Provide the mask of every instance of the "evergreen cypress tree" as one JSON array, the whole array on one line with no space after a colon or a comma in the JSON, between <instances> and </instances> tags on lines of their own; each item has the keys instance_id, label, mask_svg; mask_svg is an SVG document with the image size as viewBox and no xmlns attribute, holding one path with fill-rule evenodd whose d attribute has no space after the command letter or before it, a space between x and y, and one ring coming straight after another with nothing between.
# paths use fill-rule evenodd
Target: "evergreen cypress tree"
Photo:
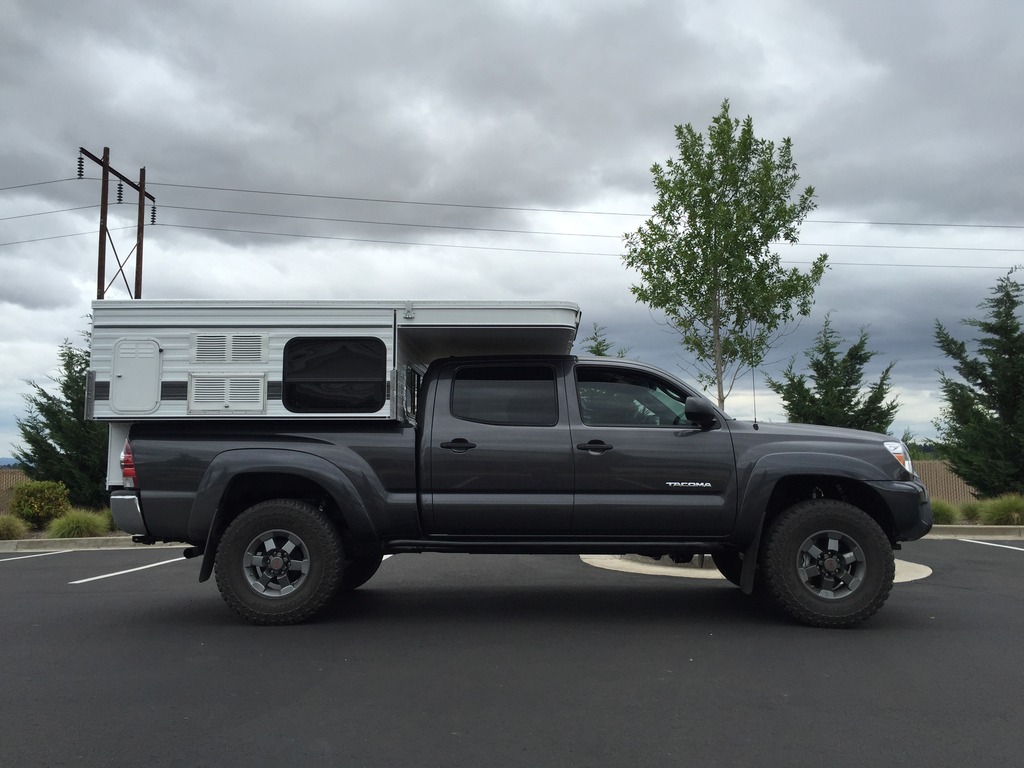
<instances>
[{"instance_id":1,"label":"evergreen cypress tree","mask_svg":"<svg viewBox=\"0 0 1024 768\"><path fill-rule=\"evenodd\" d=\"M33 382L28 382L34 391L24 396L28 406L26 417L16 420L24 446L15 448L14 455L30 479L60 481L67 487L72 505L90 508L102 508L108 504L105 481L108 431L105 424L85 419L85 401L89 354L87 350L77 349L66 339L59 349L60 372L53 380L57 388L52 392Z\"/></svg>"},{"instance_id":2,"label":"evergreen cypress tree","mask_svg":"<svg viewBox=\"0 0 1024 768\"><path fill-rule=\"evenodd\" d=\"M986 312L982 319L964 319L962 323L979 331L981 335L976 341L977 356L970 354L966 343L954 337L936 320L936 342L942 352L954 361L954 369L960 378L955 379L940 371L941 384L945 405L940 416L934 423L945 446L945 454L953 470L983 497L993 497L1008 493L1024 493L1024 330L1020 317L1024 286L1012 279L1013 269L992 288L992 295L978 306Z\"/></svg>"},{"instance_id":3,"label":"evergreen cypress tree","mask_svg":"<svg viewBox=\"0 0 1024 768\"><path fill-rule=\"evenodd\" d=\"M782 397L788 420L792 422L851 428L881 433L888 433L899 406L896 398L886 400L891 388L891 372L895 363L889 363L875 383L864 387L864 367L877 353L867 349L869 335L862 328L858 340L841 356L839 348L845 341L832 326L830 317L826 316L823 326L811 348L804 353L808 360L809 375L795 373L795 357L791 360L780 381L765 377L769 388Z\"/></svg>"}]
</instances>

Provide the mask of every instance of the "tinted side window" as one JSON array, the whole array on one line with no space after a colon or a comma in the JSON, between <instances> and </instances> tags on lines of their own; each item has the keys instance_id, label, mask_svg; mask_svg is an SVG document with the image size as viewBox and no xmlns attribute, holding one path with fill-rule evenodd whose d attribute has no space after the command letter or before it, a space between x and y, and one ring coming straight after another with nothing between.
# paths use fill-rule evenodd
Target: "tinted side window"
<instances>
[{"instance_id":1,"label":"tinted side window","mask_svg":"<svg viewBox=\"0 0 1024 768\"><path fill-rule=\"evenodd\" d=\"M458 369L452 384L451 411L455 417L465 420L498 425L553 426L558 422L557 394L554 369L549 366L481 366L464 366Z\"/></svg>"},{"instance_id":2,"label":"tinted side window","mask_svg":"<svg viewBox=\"0 0 1024 768\"><path fill-rule=\"evenodd\" d=\"M386 402L387 390L386 362L387 352L385 344L379 338L294 338L287 343L284 350L283 403L288 410L295 412L339 412L372 413L381 409Z\"/></svg>"},{"instance_id":3,"label":"tinted side window","mask_svg":"<svg viewBox=\"0 0 1024 768\"><path fill-rule=\"evenodd\" d=\"M591 366L579 366L576 370L578 395L582 421L589 426L670 426L687 423L685 416L685 405L686 393L662 380L639 371Z\"/></svg>"}]
</instances>

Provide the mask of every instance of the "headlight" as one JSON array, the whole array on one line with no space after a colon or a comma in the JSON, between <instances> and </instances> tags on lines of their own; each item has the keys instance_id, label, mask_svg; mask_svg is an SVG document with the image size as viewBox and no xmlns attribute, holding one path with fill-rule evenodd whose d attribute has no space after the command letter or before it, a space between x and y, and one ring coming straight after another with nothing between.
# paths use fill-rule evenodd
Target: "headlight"
<instances>
[{"instance_id":1,"label":"headlight","mask_svg":"<svg viewBox=\"0 0 1024 768\"><path fill-rule=\"evenodd\" d=\"M885 447L890 453L903 467L909 474L914 474L913 466L908 447L903 442L897 441L889 441L884 443Z\"/></svg>"}]
</instances>

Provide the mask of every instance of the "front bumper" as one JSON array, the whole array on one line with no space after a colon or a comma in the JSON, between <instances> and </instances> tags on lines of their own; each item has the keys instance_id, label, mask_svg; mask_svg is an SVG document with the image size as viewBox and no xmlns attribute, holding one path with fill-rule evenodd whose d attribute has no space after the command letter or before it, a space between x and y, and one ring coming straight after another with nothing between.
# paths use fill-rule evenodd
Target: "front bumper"
<instances>
[{"instance_id":1,"label":"front bumper","mask_svg":"<svg viewBox=\"0 0 1024 768\"><path fill-rule=\"evenodd\" d=\"M110 505L113 519L118 529L136 535L149 536L142 514L137 493L130 490L120 490L111 492Z\"/></svg>"},{"instance_id":2,"label":"front bumper","mask_svg":"<svg viewBox=\"0 0 1024 768\"><path fill-rule=\"evenodd\" d=\"M870 483L883 498L892 514L894 527L893 533L896 541L912 541L922 538L931 530L933 523L931 503L927 490L921 481L916 477L911 480L892 482Z\"/></svg>"}]
</instances>

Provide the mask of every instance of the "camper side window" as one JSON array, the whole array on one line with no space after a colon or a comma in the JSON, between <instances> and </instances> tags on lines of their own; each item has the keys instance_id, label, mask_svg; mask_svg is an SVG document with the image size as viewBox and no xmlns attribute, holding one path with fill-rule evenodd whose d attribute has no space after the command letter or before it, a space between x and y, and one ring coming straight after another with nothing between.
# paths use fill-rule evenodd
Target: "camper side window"
<instances>
[{"instance_id":1,"label":"camper side window","mask_svg":"<svg viewBox=\"0 0 1024 768\"><path fill-rule=\"evenodd\" d=\"M287 343L284 350L282 399L285 407L292 412L334 412L375 413L385 406L387 391L386 363L387 351L385 344L378 338L294 338Z\"/></svg>"}]
</instances>

